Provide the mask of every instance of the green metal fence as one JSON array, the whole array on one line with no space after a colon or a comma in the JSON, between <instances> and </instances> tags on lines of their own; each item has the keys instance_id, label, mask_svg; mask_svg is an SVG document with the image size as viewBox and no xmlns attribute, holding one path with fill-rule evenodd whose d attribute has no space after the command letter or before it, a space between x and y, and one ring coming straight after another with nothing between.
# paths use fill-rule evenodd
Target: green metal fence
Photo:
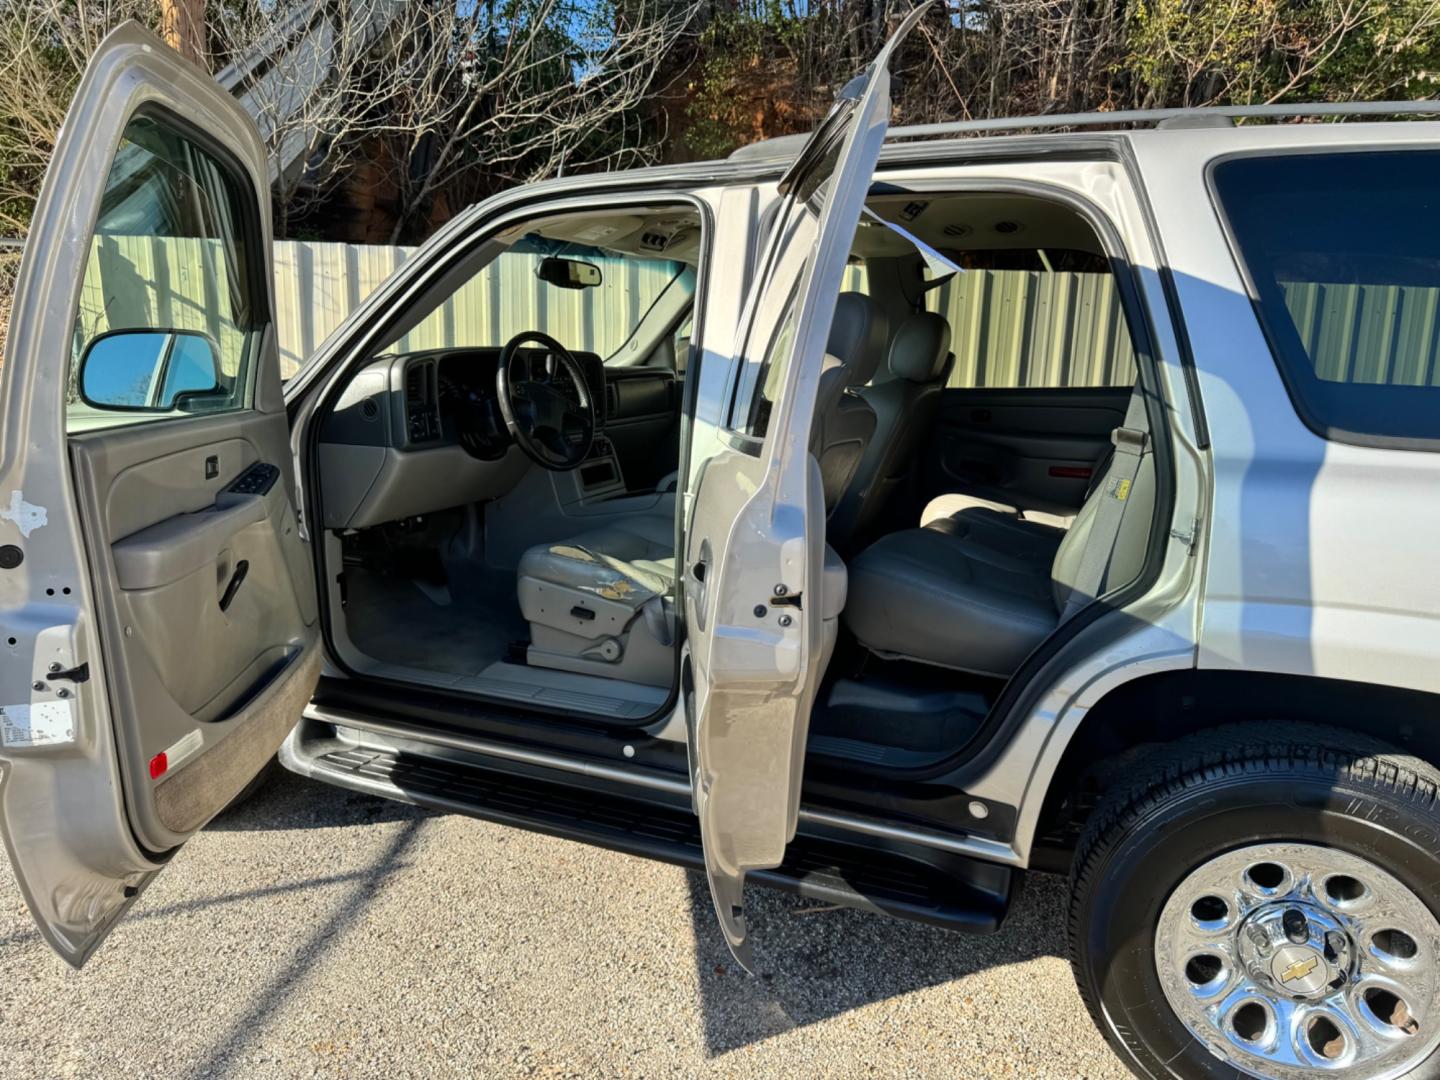
<instances>
[{"instance_id":1,"label":"green metal fence","mask_svg":"<svg viewBox=\"0 0 1440 1080\"><path fill-rule=\"evenodd\" d=\"M1287 308L1319 378L1337 382L1421 386L1440 386L1440 289L1424 286L1301 283L1283 283Z\"/></svg>"},{"instance_id":2,"label":"green metal fence","mask_svg":"<svg viewBox=\"0 0 1440 1080\"><path fill-rule=\"evenodd\" d=\"M949 386L1006 388L1040 387L1130 386L1136 378L1134 353L1111 275L1091 273L978 270L962 272L931 294L931 309L946 315L952 328L952 351L956 357Z\"/></svg>"},{"instance_id":3,"label":"green metal fence","mask_svg":"<svg viewBox=\"0 0 1440 1080\"><path fill-rule=\"evenodd\" d=\"M520 330L539 329L576 348L607 355L617 350L662 289L682 267L669 261L594 257L604 276L600 287L574 292L544 287L534 275L539 255L511 252L490 263L396 344L402 350L501 344ZM208 331L220 345L224 370L236 371L243 340L230 311L224 250L217 241L131 236L104 236L96 238L81 298L76 348L105 330L128 326L157 326ZM405 262L413 248L288 241L275 243L275 304L282 373L287 378L366 296Z\"/></svg>"},{"instance_id":4,"label":"green metal fence","mask_svg":"<svg viewBox=\"0 0 1440 1080\"><path fill-rule=\"evenodd\" d=\"M927 304L950 320L955 361L949 385L971 387L1129 386L1135 379L1134 355L1112 277L1090 273L970 270L928 294ZM541 287L534 275L536 256L513 252L490 264L408 334L397 347L411 349L499 343L521 329L541 329L574 346L607 355L616 349L679 266L661 260L599 259L605 276L602 287L556 296L558 290ZM1290 312L1322 378L1353 382L1440 386L1440 290L1420 287L1306 283L1286 286ZM224 253L214 241L105 236L96 239L82 300L79 334L85 337L116 326L145 325L208 330L221 345L223 364L237 363L240 339L228 308ZM408 258L414 249L295 241L275 244L276 312L283 373L288 376L361 301ZM845 288L865 289L864 268L848 269Z\"/></svg>"}]
</instances>

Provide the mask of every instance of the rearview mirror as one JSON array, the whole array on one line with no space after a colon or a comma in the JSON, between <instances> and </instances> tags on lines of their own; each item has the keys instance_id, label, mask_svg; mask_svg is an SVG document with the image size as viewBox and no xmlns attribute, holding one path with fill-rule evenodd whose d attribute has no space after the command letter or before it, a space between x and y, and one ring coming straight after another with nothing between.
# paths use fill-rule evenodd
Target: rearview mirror
<instances>
[{"instance_id":1,"label":"rearview mirror","mask_svg":"<svg viewBox=\"0 0 1440 1080\"><path fill-rule=\"evenodd\" d=\"M536 270L537 277L549 284L565 289L579 289L595 287L602 283L603 277L601 269L592 263L558 257L545 257L539 264Z\"/></svg>"},{"instance_id":2,"label":"rearview mirror","mask_svg":"<svg viewBox=\"0 0 1440 1080\"><path fill-rule=\"evenodd\" d=\"M98 408L116 410L167 412L179 407L185 399L199 395L222 393L218 353L213 341L202 332L181 330L128 329L108 332L93 339L80 359L78 379L80 394L85 403Z\"/></svg>"}]
</instances>

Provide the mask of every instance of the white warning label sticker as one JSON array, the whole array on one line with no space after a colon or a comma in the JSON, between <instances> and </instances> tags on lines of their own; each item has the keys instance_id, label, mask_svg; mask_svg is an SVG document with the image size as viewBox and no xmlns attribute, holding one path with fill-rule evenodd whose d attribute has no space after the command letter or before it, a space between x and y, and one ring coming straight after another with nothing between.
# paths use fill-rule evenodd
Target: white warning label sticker
<instances>
[{"instance_id":1,"label":"white warning label sticker","mask_svg":"<svg viewBox=\"0 0 1440 1080\"><path fill-rule=\"evenodd\" d=\"M30 747L58 745L74 741L74 702L69 700L52 700L33 703L0 706L0 742L6 747Z\"/></svg>"}]
</instances>

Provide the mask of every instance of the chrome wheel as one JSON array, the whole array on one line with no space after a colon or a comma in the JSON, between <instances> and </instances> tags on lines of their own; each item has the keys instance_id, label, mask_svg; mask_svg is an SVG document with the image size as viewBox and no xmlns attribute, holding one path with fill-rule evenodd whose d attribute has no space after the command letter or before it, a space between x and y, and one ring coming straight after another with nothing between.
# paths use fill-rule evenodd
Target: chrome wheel
<instances>
[{"instance_id":1,"label":"chrome wheel","mask_svg":"<svg viewBox=\"0 0 1440 1080\"><path fill-rule=\"evenodd\" d=\"M1440 923L1418 896L1389 873L1365 859L1334 849L1300 843L1255 845L1214 858L1191 873L1165 902L1157 926L1154 957L1167 1001L1187 1028L1217 1056L1253 1076L1286 1080L1322 1076L1373 1080L1401 1076L1440 1044L1440 971Z\"/></svg>"}]
</instances>

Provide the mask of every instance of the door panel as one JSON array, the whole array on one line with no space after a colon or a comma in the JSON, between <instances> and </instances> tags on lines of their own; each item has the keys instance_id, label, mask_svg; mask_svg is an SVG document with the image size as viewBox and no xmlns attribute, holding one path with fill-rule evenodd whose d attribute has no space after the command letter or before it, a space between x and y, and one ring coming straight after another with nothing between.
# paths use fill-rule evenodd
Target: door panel
<instances>
[{"instance_id":1,"label":"door panel","mask_svg":"<svg viewBox=\"0 0 1440 1080\"><path fill-rule=\"evenodd\" d=\"M924 502L940 494L963 493L1027 509L1063 514L1075 513L1083 502L1097 463L1110 447L1110 431L1122 425L1131 391L1129 387L1067 389L944 389L940 411L926 451L922 456L921 492Z\"/></svg>"},{"instance_id":2,"label":"door panel","mask_svg":"<svg viewBox=\"0 0 1440 1080\"><path fill-rule=\"evenodd\" d=\"M125 754L121 761L127 795L151 787L150 762L176 744L192 747L153 784L155 799L128 798L132 824L145 846L160 851L174 846L205 819L194 820L204 800L176 795L201 780L214 784L212 813L231 799L266 761L245 760L252 753L273 754L297 714L268 737L235 740L248 752L235 758L223 783L187 762L225 742L271 708L259 700L270 683L290 681L295 670L318 663L318 649L304 647L315 619L315 591L290 496L288 430L284 415L242 411L218 417L108 429L71 438L77 501L90 545L98 595L111 599L102 618L121 631L106 637ZM231 491L240 477L259 479L243 486L262 487L266 464L275 471L267 491Z\"/></svg>"},{"instance_id":3,"label":"door panel","mask_svg":"<svg viewBox=\"0 0 1440 1080\"><path fill-rule=\"evenodd\" d=\"M268 173L264 151L250 120L230 96L133 22L104 39L78 89L42 188L17 285L0 385L0 488L13 493L9 512L1 512L0 622L9 632L0 655L0 826L18 883L46 940L72 965L82 964L183 840L224 807L273 756L313 689L319 666L315 588L294 508L294 484L272 316Z\"/></svg>"},{"instance_id":4,"label":"door panel","mask_svg":"<svg viewBox=\"0 0 1440 1080\"><path fill-rule=\"evenodd\" d=\"M126 440L89 441L82 435L72 440L72 454L84 454L94 467L111 475L103 504L108 535L122 539L177 514L192 513L210 506L221 489L235 476L258 459L255 446L245 438L225 438L200 446L191 445L189 432L176 432L171 424L150 431L138 434L159 436L137 447L140 440L129 440L133 452L124 454L124 461L96 461L99 446L113 456L125 449ZM206 479L205 461L215 459L214 478Z\"/></svg>"},{"instance_id":5,"label":"door panel","mask_svg":"<svg viewBox=\"0 0 1440 1080\"><path fill-rule=\"evenodd\" d=\"M809 443L826 343L849 252L884 137L890 109L888 64L891 53L930 5L922 3L905 20L866 74L849 83L779 185L784 197L756 283L746 297L735 378L727 399L701 394L692 428L692 447L711 447L706 457L691 449L690 519L684 537L684 598L695 691L687 712L691 772L712 898L726 943L743 967L752 965L742 895L747 872L779 865L796 829L810 710L823 673L826 641L838 612L826 611L823 485Z\"/></svg>"}]
</instances>

